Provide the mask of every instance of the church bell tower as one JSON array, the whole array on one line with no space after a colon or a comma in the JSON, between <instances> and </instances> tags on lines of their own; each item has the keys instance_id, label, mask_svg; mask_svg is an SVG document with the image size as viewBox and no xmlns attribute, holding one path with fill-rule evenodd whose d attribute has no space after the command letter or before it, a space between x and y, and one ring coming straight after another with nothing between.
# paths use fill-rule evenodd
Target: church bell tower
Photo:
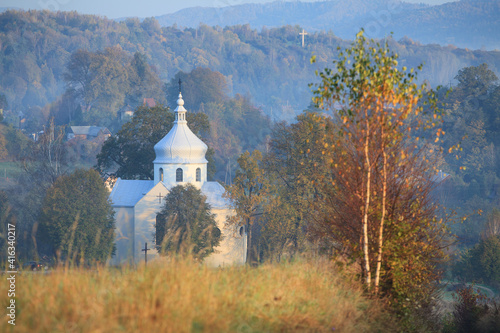
<instances>
[{"instance_id":1,"label":"church bell tower","mask_svg":"<svg viewBox=\"0 0 500 333\"><path fill-rule=\"evenodd\" d=\"M184 107L184 103L180 87L181 82L179 79L179 92L175 114L175 118L173 126L166 136L161 139L154 147L156 158L154 161L154 183L163 182L166 187L170 188L177 185L189 183L200 189L207 180L207 162L205 155L208 148L206 144L195 135L190 129L187 124L186 115L187 110Z\"/></svg>"}]
</instances>

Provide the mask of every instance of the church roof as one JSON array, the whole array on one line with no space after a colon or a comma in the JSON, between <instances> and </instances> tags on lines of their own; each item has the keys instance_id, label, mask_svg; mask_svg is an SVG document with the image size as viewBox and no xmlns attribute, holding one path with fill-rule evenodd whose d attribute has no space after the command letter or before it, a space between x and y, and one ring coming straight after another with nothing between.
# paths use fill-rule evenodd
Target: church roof
<instances>
[{"instance_id":1,"label":"church roof","mask_svg":"<svg viewBox=\"0 0 500 333\"><path fill-rule=\"evenodd\" d=\"M112 206L127 207L134 207L139 200L154 187L154 181L150 180L124 180L119 177L116 182L110 195L110 198L112 202Z\"/></svg>"},{"instance_id":2,"label":"church roof","mask_svg":"<svg viewBox=\"0 0 500 333\"><path fill-rule=\"evenodd\" d=\"M184 103L181 93L179 93L179 98L177 101L178 106L175 110L176 118L173 126L169 133L158 142L154 147L156 155L155 163L207 163L205 155L208 148L206 144L197 137L189 128L185 117L186 109L183 107Z\"/></svg>"},{"instance_id":3,"label":"church roof","mask_svg":"<svg viewBox=\"0 0 500 333\"><path fill-rule=\"evenodd\" d=\"M223 197L225 191L224 187L217 182L205 182L201 189L202 193L207 197L207 201L211 206L213 208L230 208L230 201Z\"/></svg>"},{"instance_id":4,"label":"church roof","mask_svg":"<svg viewBox=\"0 0 500 333\"><path fill-rule=\"evenodd\" d=\"M110 197L113 207L134 207L154 186L154 181L148 180L126 180L119 178L118 179L113 187ZM225 191L224 187L217 182L205 182L201 188L202 194L207 197L207 201L211 206L213 208L230 208L230 201L222 196Z\"/></svg>"},{"instance_id":5,"label":"church roof","mask_svg":"<svg viewBox=\"0 0 500 333\"><path fill-rule=\"evenodd\" d=\"M72 133L76 135L84 135L96 137L98 136L100 132L107 135L107 134L111 134L109 130L105 127L91 126L70 126L68 130L69 133Z\"/></svg>"}]
</instances>

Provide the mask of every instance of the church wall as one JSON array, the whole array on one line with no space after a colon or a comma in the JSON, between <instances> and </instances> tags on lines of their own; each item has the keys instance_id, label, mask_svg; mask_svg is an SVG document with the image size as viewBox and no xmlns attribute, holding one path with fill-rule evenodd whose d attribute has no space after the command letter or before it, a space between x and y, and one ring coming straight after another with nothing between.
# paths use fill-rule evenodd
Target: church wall
<instances>
[{"instance_id":1,"label":"church wall","mask_svg":"<svg viewBox=\"0 0 500 333\"><path fill-rule=\"evenodd\" d=\"M199 189L207 179L207 163L201 163L199 164L155 164L155 184L160 181L160 173L159 169L163 167L164 180L164 184L169 187L171 187L182 184L190 183ZM177 168L183 168L183 182L176 182L176 172ZM197 167L201 169L201 182L196 182L196 171Z\"/></svg>"},{"instance_id":2,"label":"church wall","mask_svg":"<svg viewBox=\"0 0 500 333\"><path fill-rule=\"evenodd\" d=\"M206 258L205 262L208 266L215 267L231 265L243 265L246 261L246 256L247 236L245 231L240 235L240 227L232 226L225 226L227 217L235 215L234 209L220 208L212 208L212 212L216 215L216 221L218 226L221 230L224 237L216 251Z\"/></svg>"},{"instance_id":3,"label":"church wall","mask_svg":"<svg viewBox=\"0 0 500 333\"><path fill-rule=\"evenodd\" d=\"M142 251L147 241L148 248L153 249L148 252L148 260L153 259L158 255L157 251L155 249L155 240L154 236L155 230L156 216L164 204L164 200L168 192L164 185L160 183L158 183L137 203L134 210L135 212L135 243L134 258L136 263L144 260L144 251Z\"/></svg>"},{"instance_id":4,"label":"church wall","mask_svg":"<svg viewBox=\"0 0 500 333\"><path fill-rule=\"evenodd\" d=\"M132 260L134 251L134 207L114 207L115 213L116 228L115 232L116 238L115 237L116 251L115 256L112 257L111 262L112 265L116 265L128 263L133 264Z\"/></svg>"}]
</instances>

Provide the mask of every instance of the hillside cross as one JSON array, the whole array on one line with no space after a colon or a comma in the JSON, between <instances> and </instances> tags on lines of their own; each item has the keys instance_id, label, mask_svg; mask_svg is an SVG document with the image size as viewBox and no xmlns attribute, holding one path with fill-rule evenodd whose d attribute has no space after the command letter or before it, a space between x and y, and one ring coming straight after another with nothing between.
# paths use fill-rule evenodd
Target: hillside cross
<instances>
[{"instance_id":1,"label":"hillside cross","mask_svg":"<svg viewBox=\"0 0 500 333\"><path fill-rule=\"evenodd\" d=\"M304 39L305 35L309 34L303 29L301 33L298 34L302 36L302 47L304 47L305 43Z\"/></svg>"}]
</instances>

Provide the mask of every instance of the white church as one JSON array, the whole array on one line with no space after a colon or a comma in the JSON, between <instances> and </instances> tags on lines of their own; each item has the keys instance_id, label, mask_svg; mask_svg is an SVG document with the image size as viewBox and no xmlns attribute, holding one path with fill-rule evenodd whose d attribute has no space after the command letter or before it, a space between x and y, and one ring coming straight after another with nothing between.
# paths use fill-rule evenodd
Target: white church
<instances>
[{"instance_id":1,"label":"white church","mask_svg":"<svg viewBox=\"0 0 500 333\"><path fill-rule=\"evenodd\" d=\"M154 241L155 226L157 213L161 211L164 204L164 200L171 188L178 185L191 184L202 191L211 207L217 223L223 237L220 244L212 254L204 260L206 264L215 267L227 265L244 264L246 260L247 233L242 226L226 226L226 218L235 214L228 200L223 197L225 189L217 182L207 182L207 161L205 157L208 146L189 129L186 119L186 112L181 92L179 94L173 127L154 147L156 158L154 162L154 180L126 180L118 178L112 190L110 197L115 212L116 226L116 253L111 260L112 264L117 265L126 263L133 264L145 260L145 254L143 250L146 243L151 250L147 250L148 262L158 256Z\"/></svg>"}]
</instances>

